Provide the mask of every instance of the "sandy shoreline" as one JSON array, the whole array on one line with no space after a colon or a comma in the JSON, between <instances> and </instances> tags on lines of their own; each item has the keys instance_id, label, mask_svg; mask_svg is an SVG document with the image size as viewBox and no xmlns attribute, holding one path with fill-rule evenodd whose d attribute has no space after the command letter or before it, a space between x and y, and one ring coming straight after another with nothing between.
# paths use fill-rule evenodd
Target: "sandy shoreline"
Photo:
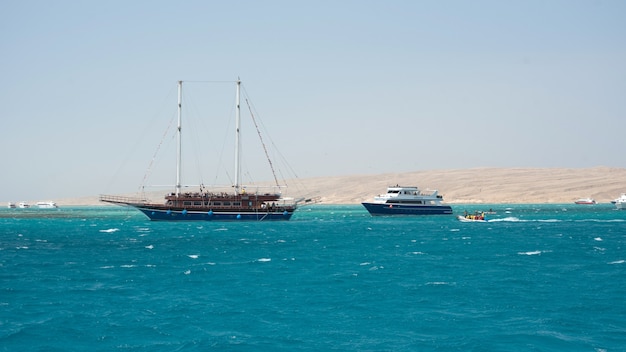
<instances>
[{"instance_id":1,"label":"sandy shoreline","mask_svg":"<svg viewBox=\"0 0 626 352\"><path fill-rule=\"evenodd\" d=\"M304 195L308 197L315 196L320 198L322 204L358 204L386 191L386 187L397 184L411 186L416 185L422 189L438 189L447 204L493 204L508 203L512 204L553 203L570 203L579 198L591 197L600 203L608 203L626 191L626 168L595 167L578 169L560 168L481 168L450 170L436 170L370 175L354 175L314 178L287 181L289 188L285 195L290 196ZM98 201L98 194L79 198L55 200L58 205L105 205ZM153 201L162 202L164 191L149 193Z\"/></svg>"}]
</instances>

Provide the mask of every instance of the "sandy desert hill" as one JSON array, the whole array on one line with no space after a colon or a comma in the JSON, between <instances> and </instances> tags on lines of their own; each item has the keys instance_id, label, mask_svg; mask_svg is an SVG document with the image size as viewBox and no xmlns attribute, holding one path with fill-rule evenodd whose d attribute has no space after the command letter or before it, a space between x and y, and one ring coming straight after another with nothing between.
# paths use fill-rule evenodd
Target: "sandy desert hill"
<instances>
[{"instance_id":1,"label":"sandy desert hill","mask_svg":"<svg viewBox=\"0 0 626 352\"><path fill-rule=\"evenodd\" d=\"M600 203L607 203L626 191L626 168L595 167L578 169L570 168L482 168L447 170L437 170L367 175L354 175L288 180L289 188L285 195L292 196L304 195L308 197L315 196L319 197L322 204L355 204L372 199L374 195L386 192L386 187L392 185L418 186L422 189L437 189L447 203L454 204L484 203L488 204L507 203L569 203L581 197L591 197ZM97 194L88 197L56 200L59 205L100 205ZM154 200L160 202L163 198L163 191L148 194Z\"/></svg>"},{"instance_id":2,"label":"sandy desert hill","mask_svg":"<svg viewBox=\"0 0 626 352\"><path fill-rule=\"evenodd\" d=\"M388 185L417 185L422 189L437 189L448 204L482 203L568 203L583 197L591 197L600 202L608 202L618 197L621 193L626 192L626 169L599 167L582 169L510 168L480 168L461 170L420 171L407 173L364 176L351 176L305 180L309 182L308 188L313 186L320 191L323 203L344 204L358 203L372 198L374 194L384 193Z\"/></svg>"}]
</instances>

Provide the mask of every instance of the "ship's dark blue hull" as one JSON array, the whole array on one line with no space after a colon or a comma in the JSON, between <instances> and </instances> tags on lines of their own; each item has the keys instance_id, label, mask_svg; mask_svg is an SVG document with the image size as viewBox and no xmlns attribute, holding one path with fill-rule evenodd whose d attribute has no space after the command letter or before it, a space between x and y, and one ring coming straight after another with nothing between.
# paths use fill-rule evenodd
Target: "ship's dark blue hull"
<instances>
[{"instance_id":1,"label":"ship's dark blue hull","mask_svg":"<svg viewBox=\"0 0 626 352\"><path fill-rule=\"evenodd\" d=\"M394 204L372 203L364 202L362 204L372 216L387 215L441 215L452 214L452 207L445 205L416 205Z\"/></svg>"},{"instance_id":2,"label":"ship's dark blue hull","mask_svg":"<svg viewBox=\"0 0 626 352\"><path fill-rule=\"evenodd\" d=\"M199 211L154 209L147 207L134 206L149 218L154 221L285 221L290 219L293 214L293 211L259 212L250 211L232 212L208 211Z\"/></svg>"}]
</instances>

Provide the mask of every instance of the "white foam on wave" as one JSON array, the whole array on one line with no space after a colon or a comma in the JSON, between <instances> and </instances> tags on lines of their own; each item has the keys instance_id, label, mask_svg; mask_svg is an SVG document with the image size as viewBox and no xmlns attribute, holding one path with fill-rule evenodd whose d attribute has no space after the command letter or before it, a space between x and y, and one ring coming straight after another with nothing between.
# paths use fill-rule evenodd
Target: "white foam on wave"
<instances>
[{"instance_id":1,"label":"white foam on wave","mask_svg":"<svg viewBox=\"0 0 626 352\"><path fill-rule=\"evenodd\" d=\"M153 245L149 245L144 247L147 249L152 249L155 247Z\"/></svg>"},{"instance_id":2,"label":"white foam on wave","mask_svg":"<svg viewBox=\"0 0 626 352\"><path fill-rule=\"evenodd\" d=\"M258 262L270 262L271 260L271 258L260 258L259 257Z\"/></svg>"},{"instance_id":3,"label":"white foam on wave","mask_svg":"<svg viewBox=\"0 0 626 352\"><path fill-rule=\"evenodd\" d=\"M573 220L576 222L588 222L607 223L622 222L626 221L626 219L582 219L578 220Z\"/></svg>"},{"instance_id":4,"label":"white foam on wave","mask_svg":"<svg viewBox=\"0 0 626 352\"><path fill-rule=\"evenodd\" d=\"M516 217L507 217L503 218L488 218L488 222L521 222L523 221Z\"/></svg>"},{"instance_id":5,"label":"white foam on wave","mask_svg":"<svg viewBox=\"0 0 626 352\"><path fill-rule=\"evenodd\" d=\"M100 230L100 232L107 233L111 233L119 231L119 228L110 228L112 229Z\"/></svg>"},{"instance_id":6,"label":"white foam on wave","mask_svg":"<svg viewBox=\"0 0 626 352\"><path fill-rule=\"evenodd\" d=\"M193 255L188 255L189 258L194 259L198 259L199 255L195 254L191 254Z\"/></svg>"},{"instance_id":7,"label":"white foam on wave","mask_svg":"<svg viewBox=\"0 0 626 352\"><path fill-rule=\"evenodd\" d=\"M604 240L600 237L597 237L593 239L596 241L602 241Z\"/></svg>"},{"instance_id":8,"label":"white foam on wave","mask_svg":"<svg viewBox=\"0 0 626 352\"><path fill-rule=\"evenodd\" d=\"M624 260L616 260L618 261L614 261L607 263L610 264L624 264L626 261Z\"/></svg>"},{"instance_id":9,"label":"white foam on wave","mask_svg":"<svg viewBox=\"0 0 626 352\"><path fill-rule=\"evenodd\" d=\"M187 275L191 274L191 270L187 270L183 273L186 275Z\"/></svg>"},{"instance_id":10,"label":"white foam on wave","mask_svg":"<svg viewBox=\"0 0 626 352\"><path fill-rule=\"evenodd\" d=\"M530 256L533 255L539 255L543 252L538 250L538 251L519 252L516 254L522 255L526 255Z\"/></svg>"},{"instance_id":11,"label":"white foam on wave","mask_svg":"<svg viewBox=\"0 0 626 352\"><path fill-rule=\"evenodd\" d=\"M507 217L503 218L488 218L488 222L540 222L553 223L558 222L562 222L562 220L556 219L533 219L529 220L525 219L521 219L517 217Z\"/></svg>"},{"instance_id":12,"label":"white foam on wave","mask_svg":"<svg viewBox=\"0 0 626 352\"><path fill-rule=\"evenodd\" d=\"M442 285L453 285L456 283L446 282L440 281L442 282L427 282L426 285L431 285L435 286Z\"/></svg>"}]
</instances>

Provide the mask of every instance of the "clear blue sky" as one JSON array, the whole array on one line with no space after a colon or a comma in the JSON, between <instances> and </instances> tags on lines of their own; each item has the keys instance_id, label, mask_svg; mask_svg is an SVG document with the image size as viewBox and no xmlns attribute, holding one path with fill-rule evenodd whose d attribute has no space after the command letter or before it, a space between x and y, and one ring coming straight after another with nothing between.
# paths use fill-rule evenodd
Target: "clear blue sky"
<instances>
[{"instance_id":1,"label":"clear blue sky","mask_svg":"<svg viewBox=\"0 0 626 352\"><path fill-rule=\"evenodd\" d=\"M177 80L234 80L240 76L275 143L300 178L479 167L626 167L624 140L626 125L626 1L360 1L22 1L0 2L0 98L2 163L0 201L40 200L136 191L165 128L152 136L144 131L161 109L175 107L175 89Z\"/></svg>"}]
</instances>

